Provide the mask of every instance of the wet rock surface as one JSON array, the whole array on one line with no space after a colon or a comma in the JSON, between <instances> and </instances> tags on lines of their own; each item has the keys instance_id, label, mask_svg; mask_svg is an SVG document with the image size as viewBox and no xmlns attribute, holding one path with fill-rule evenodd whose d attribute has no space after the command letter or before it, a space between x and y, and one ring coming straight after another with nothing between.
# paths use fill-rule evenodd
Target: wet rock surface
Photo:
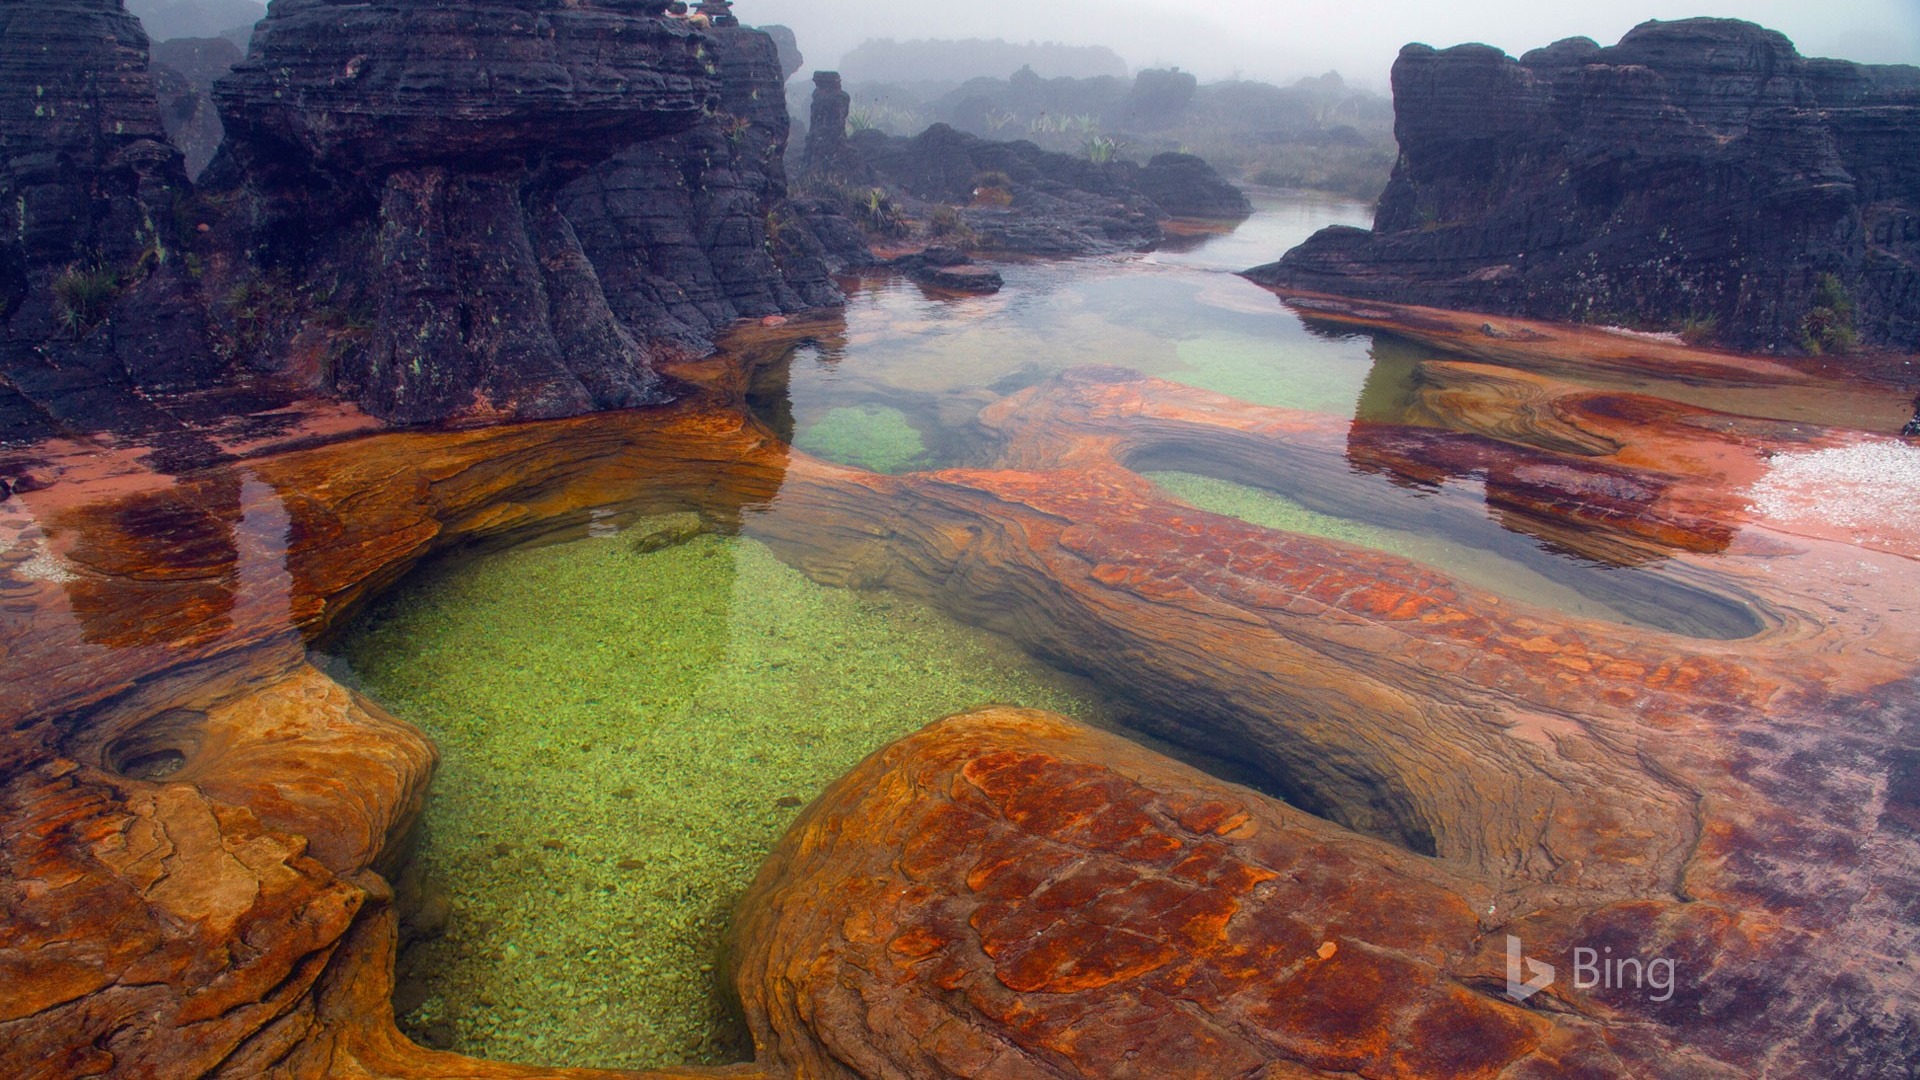
<instances>
[{"instance_id":1,"label":"wet rock surface","mask_svg":"<svg viewBox=\"0 0 1920 1080\"><path fill-rule=\"evenodd\" d=\"M1694 332L1740 347L1837 350L1857 340L1911 349L1920 341L1920 69L1802 58L1784 36L1743 21L1695 19L1638 26L1610 49L1576 38L1513 59L1487 46L1405 47L1393 69L1397 133L1402 153L1371 230L1328 228L1273 264L1247 272L1256 282L1386 300Z\"/></svg>"},{"instance_id":2,"label":"wet rock surface","mask_svg":"<svg viewBox=\"0 0 1920 1080\"><path fill-rule=\"evenodd\" d=\"M1001 274L991 268L975 264L970 257L955 249L936 246L922 252L893 259L889 265L904 272L916 282L931 288L970 293L996 293L1004 284Z\"/></svg>"},{"instance_id":3,"label":"wet rock surface","mask_svg":"<svg viewBox=\"0 0 1920 1080\"><path fill-rule=\"evenodd\" d=\"M785 447L741 412L701 404L457 432L385 434L81 499L46 488L0 501L22 543L6 553L5 703L7 905L9 1011L0 1018L0 1062L23 1077L74 1071L188 1076L270 1060L284 1075L591 1075L470 1061L406 1043L390 1021L397 910L380 872L419 800L432 754L418 736L305 664L301 647L436 548L577 527L589 508L637 517L697 511L720 530L779 494L759 536L784 561L824 584L886 584L1127 690L1161 734L1245 760L1290 797L1290 806L1053 717L1004 711L945 722L872 758L804 813L742 911L734 979L761 1051L758 1064L686 1076L1048 1076L1068 1064L1085 1075L1234 1073L1736 1077L1777 1066L1808 1077L1865 1075L1905 1055L1912 1031L1888 1005L1913 997L1911 885L1919 861L1904 778L1914 749L1913 624L1888 611L1914 588L1912 536L1842 542L1737 497L1782 454L1898 444L1811 424L1772 425L1491 365L1451 364L1421 393L1454 432L1266 408L1108 368L1082 369L1012 394L981 416L1000 448L987 467L888 476L826 463ZM1424 486L1446 511L1527 521L1598 560L1653 559L1671 584L1734 599L1759 618L1745 635L1716 638L1632 629L1509 602L1400 557L1209 514L1169 498L1135 473L1181 454L1249 483L1354 486L1360 463ZM1505 935L1558 964L1579 946L1677 962L1671 996L1557 983L1522 1005L1504 995ZM1478 335L1474 338L1564 364L1575 343ZM1510 446L1510 473L1488 477L1484 430ZM435 906L410 900L406 933L432 933ZM1800 377L1758 361L1737 369L1749 381Z\"/></svg>"}]
</instances>

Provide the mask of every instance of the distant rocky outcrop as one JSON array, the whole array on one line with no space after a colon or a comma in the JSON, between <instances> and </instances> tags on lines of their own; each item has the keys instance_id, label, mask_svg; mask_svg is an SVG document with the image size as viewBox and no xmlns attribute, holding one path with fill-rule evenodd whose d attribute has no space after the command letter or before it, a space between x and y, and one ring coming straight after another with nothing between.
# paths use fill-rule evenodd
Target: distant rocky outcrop
<instances>
[{"instance_id":1,"label":"distant rocky outcrop","mask_svg":"<svg viewBox=\"0 0 1920 1080\"><path fill-rule=\"evenodd\" d=\"M1331 227L1249 277L1259 282L1387 300L1693 332L1737 347L1815 350L1865 342L1920 349L1920 69L1802 58L1781 34L1733 19L1643 23L1610 49L1576 38L1513 59L1485 45L1407 46L1392 69L1400 158L1371 230Z\"/></svg>"},{"instance_id":2,"label":"distant rocky outcrop","mask_svg":"<svg viewBox=\"0 0 1920 1080\"><path fill-rule=\"evenodd\" d=\"M151 70L163 125L171 142L183 152L188 176L197 179L211 161L225 134L212 96L213 84L243 58L243 50L225 37L194 37L155 42L151 48Z\"/></svg>"},{"instance_id":3,"label":"distant rocky outcrop","mask_svg":"<svg viewBox=\"0 0 1920 1080\"><path fill-rule=\"evenodd\" d=\"M1128 160L1096 160L1043 150L1032 142L992 142L939 123L908 139L866 128L838 143L819 127L832 123L832 109L844 95L835 86L816 89L816 131L809 140L809 160L831 163L819 172L835 182L875 186L904 195L911 204L952 207L977 250L1052 256L1085 255L1144 249L1162 240L1161 222L1172 216L1244 217L1252 210L1245 197L1196 156L1177 154L1161 155L1144 168Z\"/></svg>"},{"instance_id":4,"label":"distant rocky outcrop","mask_svg":"<svg viewBox=\"0 0 1920 1080\"><path fill-rule=\"evenodd\" d=\"M765 24L756 28L773 40L778 50L783 82L792 78L805 64L805 58L800 48L794 31L788 27L776 24Z\"/></svg>"},{"instance_id":5,"label":"distant rocky outcrop","mask_svg":"<svg viewBox=\"0 0 1920 1080\"><path fill-rule=\"evenodd\" d=\"M256 0L127 0L126 9L143 23L146 32L155 41L178 38L225 36L231 31L251 25L266 16L266 5Z\"/></svg>"},{"instance_id":6,"label":"distant rocky outcrop","mask_svg":"<svg viewBox=\"0 0 1920 1080\"><path fill-rule=\"evenodd\" d=\"M0 438L30 437L59 430L143 427L159 422L144 401L148 393L193 389L217 372L184 256L175 210L190 190L181 156L166 140L148 68L146 35L117 0L41 0L0 6Z\"/></svg>"},{"instance_id":7,"label":"distant rocky outcrop","mask_svg":"<svg viewBox=\"0 0 1920 1080\"><path fill-rule=\"evenodd\" d=\"M891 137L872 129L856 133L849 144L874 177L923 201L969 206L963 214L981 249L1054 256L1091 254L1144 248L1161 240L1160 222L1170 216L1134 186L1139 167L1127 162L1102 163L1043 150L1029 142L994 142L938 124L911 138ZM975 208L976 190L989 197L1004 192L1004 206L990 200Z\"/></svg>"}]
</instances>

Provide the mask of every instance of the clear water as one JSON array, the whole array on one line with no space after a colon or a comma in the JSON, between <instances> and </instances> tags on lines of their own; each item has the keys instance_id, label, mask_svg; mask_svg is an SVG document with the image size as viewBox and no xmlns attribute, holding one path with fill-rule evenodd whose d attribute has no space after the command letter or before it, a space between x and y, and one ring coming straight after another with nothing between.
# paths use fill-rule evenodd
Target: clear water
<instances>
[{"instance_id":1,"label":"clear water","mask_svg":"<svg viewBox=\"0 0 1920 1080\"><path fill-rule=\"evenodd\" d=\"M374 607L336 648L353 678L393 711L426 729L443 753L403 889L415 905L423 892L451 910L444 934L407 947L397 967L402 1024L417 1038L495 1059L623 1067L737 1060L746 1053L717 986L728 914L802 804L872 751L946 714L993 703L1016 703L1101 721L1107 710L1089 687L1040 665L1000 639L901 598L816 586L753 540L704 535L680 545L638 555L623 535L509 551L428 568Z\"/></svg>"},{"instance_id":2,"label":"clear water","mask_svg":"<svg viewBox=\"0 0 1920 1080\"><path fill-rule=\"evenodd\" d=\"M380 701L433 734L445 758L428 805L409 889L451 909L445 932L403 953L397 1002L414 1036L483 1056L560 1065L630 1066L735 1060L744 1052L716 982L727 913L797 809L866 753L946 713L994 701L1046 708L1102 723L1115 713L1092 687L1045 667L993 635L901 598L824 588L780 563L754 537L765 517L748 514L738 537L710 536L640 555L622 534L488 555L427 569L373 607L337 645L353 676ZM1116 364L1253 402L1349 417L1398 416L1413 367L1435 354L1386 335L1319 333L1232 271L1271 259L1325 223L1366 224L1368 207L1313 198L1268 196L1241 229L1144 256L999 266L1007 287L994 297L936 298L896 277L855 281L843 321L796 349L752 401L767 424L810 453L881 473L986 463L974 420L983 406L1076 365ZM1578 615L1716 636L1738 636L1741 612L1715 609L1643 570L1596 567L1505 529L1467 494L1467 514L1436 518L1434 501L1373 476L1366 508L1330 504L1277 478L1256 485L1175 460L1150 466L1164 491L1202 509L1405 555L1496 593Z\"/></svg>"}]
</instances>

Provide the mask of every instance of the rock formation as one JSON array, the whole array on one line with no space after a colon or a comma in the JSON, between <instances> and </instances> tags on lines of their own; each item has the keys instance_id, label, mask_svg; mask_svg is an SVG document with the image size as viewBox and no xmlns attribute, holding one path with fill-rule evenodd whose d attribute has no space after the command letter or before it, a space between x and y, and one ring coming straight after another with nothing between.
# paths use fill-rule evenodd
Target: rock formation
<instances>
[{"instance_id":1,"label":"rock formation","mask_svg":"<svg viewBox=\"0 0 1920 1080\"><path fill-rule=\"evenodd\" d=\"M0 438L23 438L64 430L149 429L170 423L147 401L147 395L196 389L212 381L221 369L210 350L185 259L175 209L190 193L180 154L166 141L148 69L146 36L116 0L43 0L0 6L0 328Z\"/></svg>"},{"instance_id":2,"label":"rock formation","mask_svg":"<svg viewBox=\"0 0 1920 1080\"><path fill-rule=\"evenodd\" d=\"M706 30L704 49L719 89L710 114L683 133L633 144L560 191L559 205L576 232L617 318L649 339L666 339L703 352L716 332L734 320L835 304L840 301L804 215L788 204L784 157L789 130L777 44L765 33L736 26Z\"/></svg>"},{"instance_id":3,"label":"rock formation","mask_svg":"<svg viewBox=\"0 0 1920 1080\"><path fill-rule=\"evenodd\" d=\"M209 186L247 204L251 263L231 288L320 295L333 311L309 312L300 322L362 323L365 345L333 358L322 378L351 391L368 411L401 422L435 421L470 412L540 417L659 401L662 395L643 347L609 310L590 263L556 201L560 187L628 141L673 134L696 124L716 89L700 34L621 7L539 9L532 4L482 3L429 7L391 2L350 7L313 2L281 4L257 27L250 55L216 89L230 139Z\"/></svg>"},{"instance_id":4,"label":"rock formation","mask_svg":"<svg viewBox=\"0 0 1920 1080\"><path fill-rule=\"evenodd\" d=\"M791 28L776 24L762 24L756 28L773 40L778 51L783 81L790 80L805 64L805 58L799 47L798 40Z\"/></svg>"},{"instance_id":5,"label":"rock formation","mask_svg":"<svg viewBox=\"0 0 1920 1080\"><path fill-rule=\"evenodd\" d=\"M774 43L754 30L659 17L665 4L616 1L559 7L504 0L446 5L283 3L258 27L250 54L216 89L230 139L206 180L214 201L228 208L217 229L223 248L243 252L211 274L220 328L235 352L256 365L351 396L376 417L406 423L495 416L548 417L657 402L667 395L650 364L657 343L703 351L718 328L743 315L765 315L836 302L837 295L808 242L778 243L770 232L786 194L781 162L787 130Z\"/></svg>"},{"instance_id":6,"label":"rock formation","mask_svg":"<svg viewBox=\"0 0 1920 1080\"><path fill-rule=\"evenodd\" d=\"M1232 220L1237 221L1252 214L1252 206L1245 194L1221 177L1206 161L1192 154L1169 152L1156 155L1139 171L1134 181L1139 190L1166 212L1174 217Z\"/></svg>"},{"instance_id":7,"label":"rock formation","mask_svg":"<svg viewBox=\"0 0 1920 1080\"><path fill-rule=\"evenodd\" d=\"M977 248L1046 256L1083 255L1146 248L1162 239L1161 222L1176 212L1198 212L1204 216L1241 217L1250 209L1241 195L1202 161L1189 155L1163 155L1145 169L1127 161L1101 162L1043 150L1031 142L1000 142L981 139L937 123L915 137L892 137L873 129L856 133L848 142L849 153L860 162L853 178L897 189L917 201L962 206L961 217L976 236ZM1163 206L1147 193L1149 186L1175 205Z\"/></svg>"},{"instance_id":8,"label":"rock formation","mask_svg":"<svg viewBox=\"0 0 1920 1080\"><path fill-rule=\"evenodd\" d=\"M1400 157L1371 231L1329 227L1276 263L1247 272L1260 283L1414 303L1701 333L1738 347L1842 350L1853 340L1920 349L1920 69L1803 59L1784 36L1741 21L1695 19L1641 24L1610 49L1576 38L1512 59L1486 45L1406 46L1392 70Z\"/></svg>"},{"instance_id":9,"label":"rock formation","mask_svg":"<svg viewBox=\"0 0 1920 1080\"><path fill-rule=\"evenodd\" d=\"M803 157L803 169L809 174L841 174L858 167L849 157L846 142L851 99L842 86L840 74L830 71L816 71L814 75L806 142Z\"/></svg>"}]
</instances>

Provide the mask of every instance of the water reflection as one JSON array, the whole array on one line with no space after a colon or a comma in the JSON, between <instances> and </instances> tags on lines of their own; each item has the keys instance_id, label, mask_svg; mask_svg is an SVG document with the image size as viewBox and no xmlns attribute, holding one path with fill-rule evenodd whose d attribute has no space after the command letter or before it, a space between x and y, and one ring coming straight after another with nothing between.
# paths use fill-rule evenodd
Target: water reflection
<instances>
[{"instance_id":1,"label":"water reflection","mask_svg":"<svg viewBox=\"0 0 1920 1080\"><path fill-rule=\"evenodd\" d=\"M1266 259L1326 223L1365 221L1364 207L1332 201L1269 198L1241 229L1149 255L999 266L1007 287L993 297L935 298L892 276L855 280L833 349L804 343L756 379L750 399L761 421L808 453L877 472L999 465L1000 441L979 425L980 410L1077 368L1112 364L1253 404L1347 420L1343 474L1283 446L1222 461L1217 448L1166 443L1140 449L1126 462L1132 469L1184 471L1298 501L1313 512L1396 534L1395 550L1489 589L1574 614L1705 637L1747 637L1763 625L1744 601L1716 596L1660 569L1673 550L1723 551L1734 531L1726 522L1676 518L1661 507L1666 488L1642 474L1605 465L1579 466L1580 455L1609 453L1618 446L1530 407L1495 380L1460 377L1461 358L1383 331L1360 331L1299 314L1230 271ZM1645 518L1638 531L1613 526Z\"/></svg>"}]
</instances>

